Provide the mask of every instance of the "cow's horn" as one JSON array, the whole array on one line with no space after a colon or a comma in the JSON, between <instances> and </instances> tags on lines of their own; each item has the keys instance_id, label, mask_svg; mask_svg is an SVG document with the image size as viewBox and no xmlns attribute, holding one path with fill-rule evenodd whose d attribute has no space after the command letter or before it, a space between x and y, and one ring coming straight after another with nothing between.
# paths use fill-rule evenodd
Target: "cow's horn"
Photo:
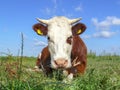
<instances>
[{"instance_id":1,"label":"cow's horn","mask_svg":"<svg viewBox=\"0 0 120 90\"><path fill-rule=\"evenodd\" d=\"M49 20L45 20L37 18L36 18L38 21L44 24L49 24Z\"/></svg>"},{"instance_id":2,"label":"cow's horn","mask_svg":"<svg viewBox=\"0 0 120 90\"><path fill-rule=\"evenodd\" d=\"M72 24L73 24L81 20L83 18L81 17L79 18L69 20L69 23Z\"/></svg>"}]
</instances>

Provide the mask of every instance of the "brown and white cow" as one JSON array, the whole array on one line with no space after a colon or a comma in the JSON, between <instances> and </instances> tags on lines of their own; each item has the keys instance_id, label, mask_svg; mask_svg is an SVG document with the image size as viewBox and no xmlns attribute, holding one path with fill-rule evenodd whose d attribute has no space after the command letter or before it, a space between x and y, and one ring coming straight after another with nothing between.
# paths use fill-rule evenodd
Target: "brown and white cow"
<instances>
[{"instance_id":1,"label":"brown and white cow","mask_svg":"<svg viewBox=\"0 0 120 90\"><path fill-rule=\"evenodd\" d=\"M80 74L84 73L84 72L86 68L87 53L87 49L86 46L82 40L79 36L81 34L85 31L86 27L83 23L79 23L79 22L81 19L82 18L73 19L69 19L65 17L61 16L62 17L58 16L60 17L54 17L48 20L45 20L37 18L37 19L40 23L35 24L33 27L34 31L39 35L47 36L48 42L48 46L43 49L41 53L38 57L38 59L36 64L40 69L41 67L48 76L52 71L54 69L63 69L64 73L66 73L68 78L68 79L72 79L74 75Z\"/></svg>"}]
</instances>

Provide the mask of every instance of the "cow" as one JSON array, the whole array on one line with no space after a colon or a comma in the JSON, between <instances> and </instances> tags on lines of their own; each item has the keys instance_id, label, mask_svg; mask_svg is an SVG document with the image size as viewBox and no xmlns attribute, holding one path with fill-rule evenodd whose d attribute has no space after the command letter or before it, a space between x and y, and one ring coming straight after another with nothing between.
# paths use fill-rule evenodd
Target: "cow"
<instances>
[{"instance_id":1,"label":"cow","mask_svg":"<svg viewBox=\"0 0 120 90\"><path fill-rule=\"evenodd\" d=\"M78 22L82 19L81 18L71 19L68 18L63 16L57 16L47 20L45 20L37 18L37 20L40 22L34 25L33 24L33 29L38 35L43 36L47 36L48 44L49 45L44 48L43 49L41 53L38 57L36 64L36 65L44 71L46 75L52 74L53 70L57 70L62 69L64 74L67 76L68 80L72 80L74 76L81 74L85 74L84 73L86 69L87 61L87 48L85 44L82 39L81 39L79 35L83 33L86 29L86 25L82 23Z\"/></svg>"}]
</instances>

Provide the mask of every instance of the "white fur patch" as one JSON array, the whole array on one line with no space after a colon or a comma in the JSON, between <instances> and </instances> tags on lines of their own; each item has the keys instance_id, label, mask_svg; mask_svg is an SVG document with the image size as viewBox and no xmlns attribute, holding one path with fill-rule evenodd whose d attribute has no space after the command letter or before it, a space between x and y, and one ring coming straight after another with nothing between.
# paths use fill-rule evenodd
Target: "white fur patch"
<instances>
[{"instance_id":1,"label":"white fur patch","mask_svg":"<svg viewBox=\"0 0 120 90\"><path fill-rule=\"evenodd\" d=\"M51 56L51 67L56 68L56 64L55 66L54 60L56 60L60 58L65 58L63 59L68 60L68 63L67 67L71 67L71 57L72 43L71 45L66 42L66 41L68 37L72 36L71 25L69 23L67 18L63 17L55 17L51 19L50 20L50 24L48 26L48 38L49 36L48 46Z\"/></svg>"},{"instance_id":2,"label":"white fur patch","mask_svg":"<svg viewBox=\"0 0 120 90\"><path fill-rule=\"evenodd\" d=\"M67 70L63 70L63 75L68 76L68 71Z\"/></svg>"},{"instance_id":3,"label":"white fur patch","mask_svg":"<svg viewBox=\"0 0 120 90\"><path fill-rule=\"evenodd\" d=\"M67 78L70 80L74 79L73 78L73 73L70 73Z\"/></svg>"},{"instance_id":4,"label":"white fur patch","mask_svg":"<svg viewBox=\"0 0 120 90\"><path fill-rule=\"evenodd\" d=\"M39 60L41 57L41 52L38 56Z\"/></svg>"}]
</instances>

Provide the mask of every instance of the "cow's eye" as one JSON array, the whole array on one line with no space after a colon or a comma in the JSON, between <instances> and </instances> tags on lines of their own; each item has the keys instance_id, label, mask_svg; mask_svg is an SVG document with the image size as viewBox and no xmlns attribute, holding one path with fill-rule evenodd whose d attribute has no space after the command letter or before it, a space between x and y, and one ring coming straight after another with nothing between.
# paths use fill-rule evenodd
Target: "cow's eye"
<instances>
[{"instance_id":1,"label":"cow's eye","mask_svg":"<svg viewBox=\"0 0 120 90\"><path fill-rule=\"evenodd\" d=\"M50 37L48 35L47 39L50 40Z\"/></svg>"},{"instance_id":2,"label":"cow's eye","mask_svg":"<svg viewBox=\"0 0 120 90\"><path fill-rule=\"evenodd\" d=\"M72 41L72 38L74 37L71 36L67 38L67 43L71 45Z\"/></svg>"},{"instance_id":3,"label":"cow's eye","mask_svg":"<svg viewBox=\"0 0 120 90\"><path fill-rule=\"evenodd\" d=\"M49 36L48 36L47 38L49 42L55 43L54 42Z\"/></svg>"}]
</instances>

